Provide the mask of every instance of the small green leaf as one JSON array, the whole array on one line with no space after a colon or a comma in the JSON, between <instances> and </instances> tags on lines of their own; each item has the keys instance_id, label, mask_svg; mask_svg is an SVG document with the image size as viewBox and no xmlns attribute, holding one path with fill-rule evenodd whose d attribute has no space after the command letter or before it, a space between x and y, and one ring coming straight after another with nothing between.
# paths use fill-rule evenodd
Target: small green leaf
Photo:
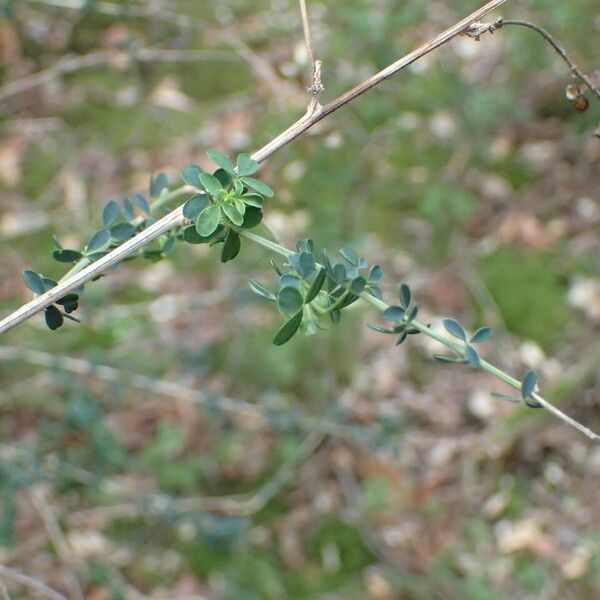
<instances>
[{"instance_id":1,"label":"small green leaf","mask_svg":"<svg viewBox=\"0 0 600 600\"><path fill-rule=\"evenodd\" d=\"M483 327L478 329L472 337L470 342L475 344L477 343L481 343L487 340L491 336L492 332L491 328L487 327Z\"/></svg>"},{"instance_id":2,"label":"small green leaf","mask_svg":"<svg viewBox=\"0 0 600 600\"><path fill-rule=\"evenodd\" d=\"M360 276L354 279L353 279L350 285L350 289L353 294L357 295L361 294L364 290L366 285L366 278Z\"/></svg>"},{"instance_id":3,"label":"small green leaf","mask_svg":"<svg viewBox=\"0 0 600 600\"><path fill-rule=\"evenodd\" d=\"M217 205L211 205L204 209L199 215L196 223L196 227L198 234L204 237L208 237L216 230L219 225L221 217L221 208Z\"/></svg>"},{"instance_id":4,"label":"small green leaf","mask_svg":"<svg viewBox=\"0 0 600 600\"><path fill-rule=\"evenodd\" d=\"M50 329L54 331L62 326L64 322L64 318L60 310L54 305L49 305L45 310L45 320L47 325Z\"/></svg>"},{"instance_id":5,"label":"small green leaf","mask_svg":"<svg viewBox=\"0 0 600 600\"><path fill-rule=\"evenodd\" d=\"M305 278L311 275L315 271L316 265L314 256L312 252L308 252L304 251L298 257L298 272Z\"/></svg>"},{"instance_id":6,"label":"small green leaf","mask_svg":"<svg viewBox=\"0 0 600 600\"><path fill-rule=\"evenodd\" d=\"M147 215L150 215L151 211L150 206L148 202L145 197L140 194L135 194L132 199L132 202L143 212Z\"/></svg>"},{"instance_id":7,"label":"small green leaf","mask_svg":"<svg viewBox=\"0 0 600 600\"><path fill-rule=\"evenodd\" d=\"M221 262L225 263L229 261L234 259L239 254L241 247L241 242L240 237L234 230L230 229L229 230L223 246L221 254Z\"/></svg>"},{"instance_id":8,"label":"small green leaf","mask_svg":"<svg viewBox=\"0 0 600 600\"><path fill-rule=\"evenodd\" d=\"M235 205L229 203L225 203L221 206L223 211L227 217L234 225L241 226L244 220L243 216Z\"/></svg>"},{"instance_id":9,"label":"small green leaf","mask_svg":"<svg viewBox=\"0 0 600 600\"><path fill-rule=\"evenodd\" d=\"M400 302L403 307L408 310L411 302L411 290L407 284L404 283L399 286L399 296Z\"/></svg>"},{"instance_id":10,"label":"small green leaf","mask_svg":"<svg viewBox=\"0 0 600 600\"><path fill-rule=\"evenodd\" d=\"M476 367L480 366L480 360L479 356L477 352L471 345L467 344L465 347L465 358L468 364Z\"/></svg>"},{"instance_id":11,"label":"small green leaf","mask_svg":"<svg viewBox=\"0 0 600 600\"><path fill-rule=\"evenodd\" d=\"M43 279L41 275L31 270L25 270L23 273L23 279L26 286L33 292L39 295L44 293L46 289Z\"/></svg>"},{"instance_id":12,"label":"small green leaf","mask_svg":"<svg viewBox=\"0 0 600 600\"><path fill-rule=\"evenodd\" d=\"M187 184L195 188L201 188L202 186L200 179L200 174L204 171L197 165L189 165L182 171L181 176L182 180Z\"/></svg>"},{"instance_id":13,"label":"small green leaf","mask_svg":"<svg viewBox=\"0 0 600 600\"><path fill-rule=\"evenodd\" d=\"M93 235L88 243L86 250L87 254L90 254L104 249L109 243L111 239L111 232L107 229L103 229L98 231Z\"/></svg>"},{"instance_id":14,"label":"small green leaf","mask_svg":"<svg viewBox=\"0 0 600 600\"><path fill-rule=\"evenodd\" d=\"M223 190L228 190L231 186L234 180L232 175L223 169L219 168L213 174L215 178L219 181Z\"/></svg>"},{"instance_id":15,"label":"small green leaf","mask_svg":"<svg viewBox=\"0 0 600 600\"><path fill-rule=\"evenodd\" d=\"M78 261L83 256L81 252L75 250L63 249L53 251L52 255L55 260L62 263L74 263Z\"/></svg>"},{"instance_id":16,"label":"small green leaf","mask_svg":"<svg viewBox=\"0 0 600 600\"><path fill-rule=\"evenodd\" d=\"M255 207L262 208L264 204L263 197L258 194L254 194L250 193L251 194L245 194L240 198L246 205Z\"/></svg>"},{"instance_id":17,"label":"small green leaf","mask_svg":"<svg viewBox=\"0 0 600 600\"><path fill-rule=\"evenodd\" d=\"M298 330L302 322L303 314L302 310L300 310L286 322L281 327L278 331L273 340L274 344L279 346L284 344L291 339Z\"/></svg>"},{"instance_id":18,"label":"small green leaf","mask_svg":"<svg viewBox=\"0 0 600 600\"><path fill-rule=\"evenodd\" d=\"M375 265L370 269L367 280L369 284L376 284L381 282L384 276L383 269L379 265Z\"/></svg>"},{"instance_id":19,"label":"small green leaf","mask_svg":"<svg viewBox=\"0 0 600 600\"><path fill-rule=\"evenodd\" d=\"M199 214L210 204L209 197L205 194L197 194L189 199L183 206L183 216L187 219L194 221L198 218Z\"/></svg>"},{"instance_id":20,"label":"small green leaf","mask_svg":"<svg viewBox=\"0 0 600 600\"><path fill-rule=\"evenodd\" d=\"M447 332L456 338L466 342L466 335L464 330L458 321L454 319L449 318L443 320L443 325Z\"/></svg>"},{"instance_id":21,"label":"small green leaf","mask_svg":"<svg viewBox=\"0 0 600 600\"><path fill-rule=\"evenodd\" d=\"M242 228L246 229L250 229L260 224L263 218L263 214L261 209L251 206L247 206L244 215L244 219L242 224Z\"/></svg>"},{"instance_id":22,"label":"small green leaf","mask_svg":"<svg viewBox=\"0 0 600 600\"><path fill-rule=\"evenodd\" d=\"M277 296L277 302L279 310L286 316L292 315L301 309L304 302L302 294L296 287L287 286L280 289Z\"/></svg>"},{"instance_id":23,"label":"small green leaf","mask_svg":"<svg viewBox=\"0 0 600 600\"><path fill-rule=\"evenodd\" d=\"M339 250L340 255L350 263L351 265L356 267L358 264L358 260L357 258L352 251L346 248L343 248Z\"/></svg>"},{"instance_id":24,"label":"small green leaf","mask_svg":"<svg viewBox=\"0 0 600 600\"><path fill-rule=\"evenodd\" d=\"M112 225L119 215L120 211L118 204L113 200L112 200L106 204L103 210L102 217L103 223L106 228L108 228Z\"/></svg>"},{"instance_id":25,"label":"small green leaf","mask_svg":"<svg viewBox=\"0 0 600 600\"><path fill-rule=\"evenodd\" d=\"M326 278L326 272L324 268L321 268L317 274L308 291L305 299L305 303L309 303L316 298L322 288Z\"/></svg>"},{"instance_id":26,"label":"small green leaf","mask_svg":"<svg viewBox=\"0 0 600 600\"><path fill-rule=\"evenodd\" d=\"M132 221L135 217L133 204L128 198L124 198L123 203L123 207L122 205L121 211L124 217L128 221Z\"/></svg>"},{"instance_id":27,"label":"small green leaf","mask_svg":"<svg viewBox=\"0 0 600 600\"><path fill-rule=\"evenodd\" d=\"M382 316L384 320L397 322L402 321L405 317L406 313L405 309L399 306L391 306L383 311Z\"/></svg>"},{"instance_id":28,"label":"small green leaf","mask_svg":"<svg viewBox=\"0 0 600 600\"><path fill-rule=\"evenodd\" d=\"M346 267L340 263L336 263L332 269L332 277L335 282L340 285L346 281L347 274Z\"/></svg>"},{"instance_id":29,"label":"small green leaf","mask_svg":"<svg viewBox=\"0 0 600 600\"><path fill-rule=\"evenodd\" d=\"M205 172L201 172L199 175L200 182L205 190L214 197L218 198L223 188L221 183L215 176Z\"/></svg>"},{"instance_id":30,"label":"small green leaf","mask_svg":"<svg viewBox=\"0 0 600 600\"><path fill-rule=\"evenodd\" d=\"M277 301L277 296L267 288L255 280L251 280L249 283L251 290L258 295L268 300L273 301Z\"/></svg>"},{"instance_id":31,"label":"small green leaf","mask_svg":"<svg viewBox=\"0 0 600 600\"><path fill-rule=\"evenodd\" d=\"M113 240L117 242L122 242L132 237L135 233L135 227L129 223L120 223L115 225L110 228L110 234Z\"/></svg>"},{"instance_id":32,"label":"small green leaf","mask_svg":"<svg viewBox=\"0 0 600 600\"><path fill-rule=\"evenodd\" d=\"M150 190L150 195L154 198L159 197L163 190L167 187L168 183L167 177L166 177L165 173L160 173L151 181Z\"/></svg>"},{"instance_id":33,"label":"small green leaf","mask_svg":"<svg viewBox=\"0 0 600 600\"><path fill-rule=\"evenodd\" d=\"M398 338L395 344L395 346L399 346L400 345L406 340L408 333L405 331L403 331Z\"/></svg>"},{"instance_id":34,"label":"small green leaf","mask_svg":"<svg viewBox=\"0 0 600 600\"><path fill-rule=\"evenodd\" d=\"M521 387L521 394L524 399L529 397L535 390L537 383L537 376L534 371L530 370L526 374L522 382Z\"/></svg>"},{"instance_id":35,"label":"small green leaf","mask_svg":"<svg viewBox=\"0 0 600 600\"><path fill-rule=\"evenodd\" d=\"M227 156L220 152L215 150L209 150L207 153L208 157L216 164L224 170L231 175L235 175L235 171L233 165Z\"/></svg>"},{"instance_id":36,"label":"small green leaf","mask_svg":"<svg viewBox=\"0 0 600 600\"><path fill-rule=\"evenodd\" d=\"M245 186L250 188L254 190L263 196L270 198L274 196L273 190L265 183L257 179L250 177L240 177L240 179L244 184Z\"/></svg>"},{"instance_id":37,"label":"small green leaf","mask_svg":"<svg viewBox=\"0 0 600 600\"><path fill-rule=\"evenodd\" d=\"M241 177L252 175L259 170L259 163L253 159L252 159L250 155L245 153L241 153L237 158L237 174Z\"/></svg>"}]
</instances>

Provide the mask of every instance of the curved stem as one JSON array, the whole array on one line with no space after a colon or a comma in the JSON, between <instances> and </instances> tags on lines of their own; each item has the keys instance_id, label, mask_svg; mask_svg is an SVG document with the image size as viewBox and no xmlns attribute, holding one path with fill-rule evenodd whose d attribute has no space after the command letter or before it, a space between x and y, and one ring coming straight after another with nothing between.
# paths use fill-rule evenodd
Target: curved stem
<instances>
[{"instance_id":1,"label":"curved stem","mask_svg":"<svg viewBox=\"0 0 600 600\"><path fill-rule=\"evenodd\" d=\"M600 436L564 413L536 392L530 395L545 409L566 424L574 428L593 441L600 441ZM422 333L462 356L464 355L463 347L449 338L433 330L424 323L414 320L410 324ZM287 258L294 252L261 236L244 230L237 230L240 235L262 246ZM522 382L485 360L481 359L480 364L481 368L516 389L520 391ZM366 292L361 292L360 298L381 312L389 308L388 304ZM318 262L316 268L324 268Z\"/></svg>"},{"instance_id":2,"label":"curved stem","mask_svg":"<svg viewBox=\"0 0 600 600\"><path fill-rule=\"evenodd\" d=\"M600 101L600 91L586 74L582 72L573 60L569 56L563 48L555 40L552 35L537 25L526 21L516 20L502 20L497 21L494 25L496 29L506 26L519 26L531 29L537 33L546 40L567 65L574 76L580 80Z\"/></svg>"}]
</instances>

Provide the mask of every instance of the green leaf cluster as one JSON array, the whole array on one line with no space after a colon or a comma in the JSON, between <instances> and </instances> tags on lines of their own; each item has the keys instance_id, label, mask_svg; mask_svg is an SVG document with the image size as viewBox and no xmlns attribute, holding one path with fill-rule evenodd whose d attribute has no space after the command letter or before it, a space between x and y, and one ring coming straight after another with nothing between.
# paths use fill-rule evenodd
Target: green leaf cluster
<instances>
[{"instance_id":1,"label":"green leaf cluster","mask_svg":"<svg viewBox=\"0 0 600 600\"><path fill-rule=\"evenodd\" d=\"M368 266L366 260L357 258L349 249L341 249L340 254L345 262L332 263L326 252L322 250L319 263L315 254L313 240L307 239L297 243L296 252L290 254L286 263L282 267L271 261L278 278L278 291L272 291L257 281L250 281L250 287L254 293L276 304L285 321L276 334L273 341L277 345L282 345L291 339L299 330L307 334L312 334L340 321L342 310L356 302L362 293L368 293L380 299L382 294L377 285L383 277L383 270L375 264L367 273Z\"/></svg>"},{"instance_id":2,"label":"green leaf cluster","mask_svg":"<svg viewBox=\"0 0 600 600\"><path fill-rule=\"evenodd\" d=\"M418 306L412 304L412 294L410 288L406 283L401 283L398 290L399 305L392 305L383 311L382 316L384 320L395 322L394 327L384 327L369 322L368 327L381 333L388 334L399 334L396 345L402 344L409 335L416 335L420 333L420 330L411 325L416 318L418 313Z\"/></svg>"},{"instance_id":3,"label":"green leaf cluster","mask_svg":"<svg viewBox=\"0 0 600 600\"><path fill-rule=\"evenodd\" d=\"M218 167L213 173L208 173L197 165L189 165L182 173L182 180L200 192L188 200L183 209L184 218L195 223L185 229L183 235L184 241L195 244L204 243L224 243L220 259L225 262L235 259L241 248L241 239L235 228L249 229L255 227L262 221L264 198L273 197L274 192L267 184L250 176L258 170L259 164L247 154L239 154L235 166L224 154L211 149L207 154Z\"/></svg>"}]
</instances>

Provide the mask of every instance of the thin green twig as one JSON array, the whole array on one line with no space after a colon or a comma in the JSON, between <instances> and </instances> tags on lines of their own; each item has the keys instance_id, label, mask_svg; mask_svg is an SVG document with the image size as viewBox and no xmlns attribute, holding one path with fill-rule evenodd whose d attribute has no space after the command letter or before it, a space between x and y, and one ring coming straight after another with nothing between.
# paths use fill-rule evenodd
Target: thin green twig
<instances>
[{"instance_id":1,"label":"thin green twig","mask_svg":"<svg viewBox=\"0 0 600 600\"><path fill-rule=\"evenodd\" d=\"M534 392L530 395L547 411L566 424L574 428L593 441L600 442L600 436L582 424L571 418L545 399L538 393ZM463 348L449 338L435 331L425 324L416 320L412 320L411 325L422 333L462 356L464 356ZM266 239L261 236L241 229L237 229L240 235L264 247L285 257L289 257L293 252L281 245ZM522 382L481 358L480 363L481 368L517 390L521 389ZM388 304L365 291L360 294L360 298L381 312L389 308ZM317 264L317 268L323 268L322 265Z\"/></svg>"}]
</instances>

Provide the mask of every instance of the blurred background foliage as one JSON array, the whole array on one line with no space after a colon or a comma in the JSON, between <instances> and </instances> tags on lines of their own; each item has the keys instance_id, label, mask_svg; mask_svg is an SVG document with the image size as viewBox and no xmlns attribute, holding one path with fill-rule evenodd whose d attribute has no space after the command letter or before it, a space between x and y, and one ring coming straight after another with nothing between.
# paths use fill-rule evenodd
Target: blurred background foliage
<instances>
[{"instance_id":1,"label":"blurred background foliage","mask_svg":"<svg viewBox=\"0 0 600 600\"><path fill-rule=\"evenodd\" d=\"M245 245L240 257L225 267L207 247L178 247L168 261L150 266L127 262L87 289L80 312L84 322L51 334L38 317L3 337L0 354L0 563L39 578L73 599L206 598L214 599L391 598L431 599L594 598L600 586L600 517L597 499L600 451L545 415L498 403L487 391L500 388L483 373L431 364L429 343L420 340L396 350L363 325L375 316L360 308L328 332L278 348L270 344L278 320L248 292L249 278L265 279L269 262L262 249ZM470 327L492 324L497 336L483 354L516 374L535 367L552 400L590 427L598 429L600 286L600 141L592 135L600 118L598 105L578 114L564 97L569 75L555 54L530 31L506 28L477 42L462 37L340 110L272 158L260 173L278 193L266 208L268 226L289 245L306 236L331 249L345 245L385 267L387 295L399 281L408 281L429 321L453 314ZM54 233L69 247L81 247L98 226L105 202L147 189L150 174L165 171L174 187L187 163L207 164L205 150L215 147L231 156L259 148L301 115L306 104L306 61L297 4L294 0L176 0L130 1L14 0L10 19L0 21L0 249L0 304L4 315L30 298L19 274L28 266L58 279L62 268L50 258ZM324 100L335 97L477 7L478 1L327 0L309 3L316 50L323 62ZM531 19L554 34L584 70L598 69L600 16L596 0L525 0L505 5L503 17ZM9 86L47 68L46 81L12 94ZM106 52L93 67L78 68L78 59ZM30 592L7 581L12 598L28 598ZM164 50L141 62L132 57L147 48Z\"/></svg>"}]
</instances>

